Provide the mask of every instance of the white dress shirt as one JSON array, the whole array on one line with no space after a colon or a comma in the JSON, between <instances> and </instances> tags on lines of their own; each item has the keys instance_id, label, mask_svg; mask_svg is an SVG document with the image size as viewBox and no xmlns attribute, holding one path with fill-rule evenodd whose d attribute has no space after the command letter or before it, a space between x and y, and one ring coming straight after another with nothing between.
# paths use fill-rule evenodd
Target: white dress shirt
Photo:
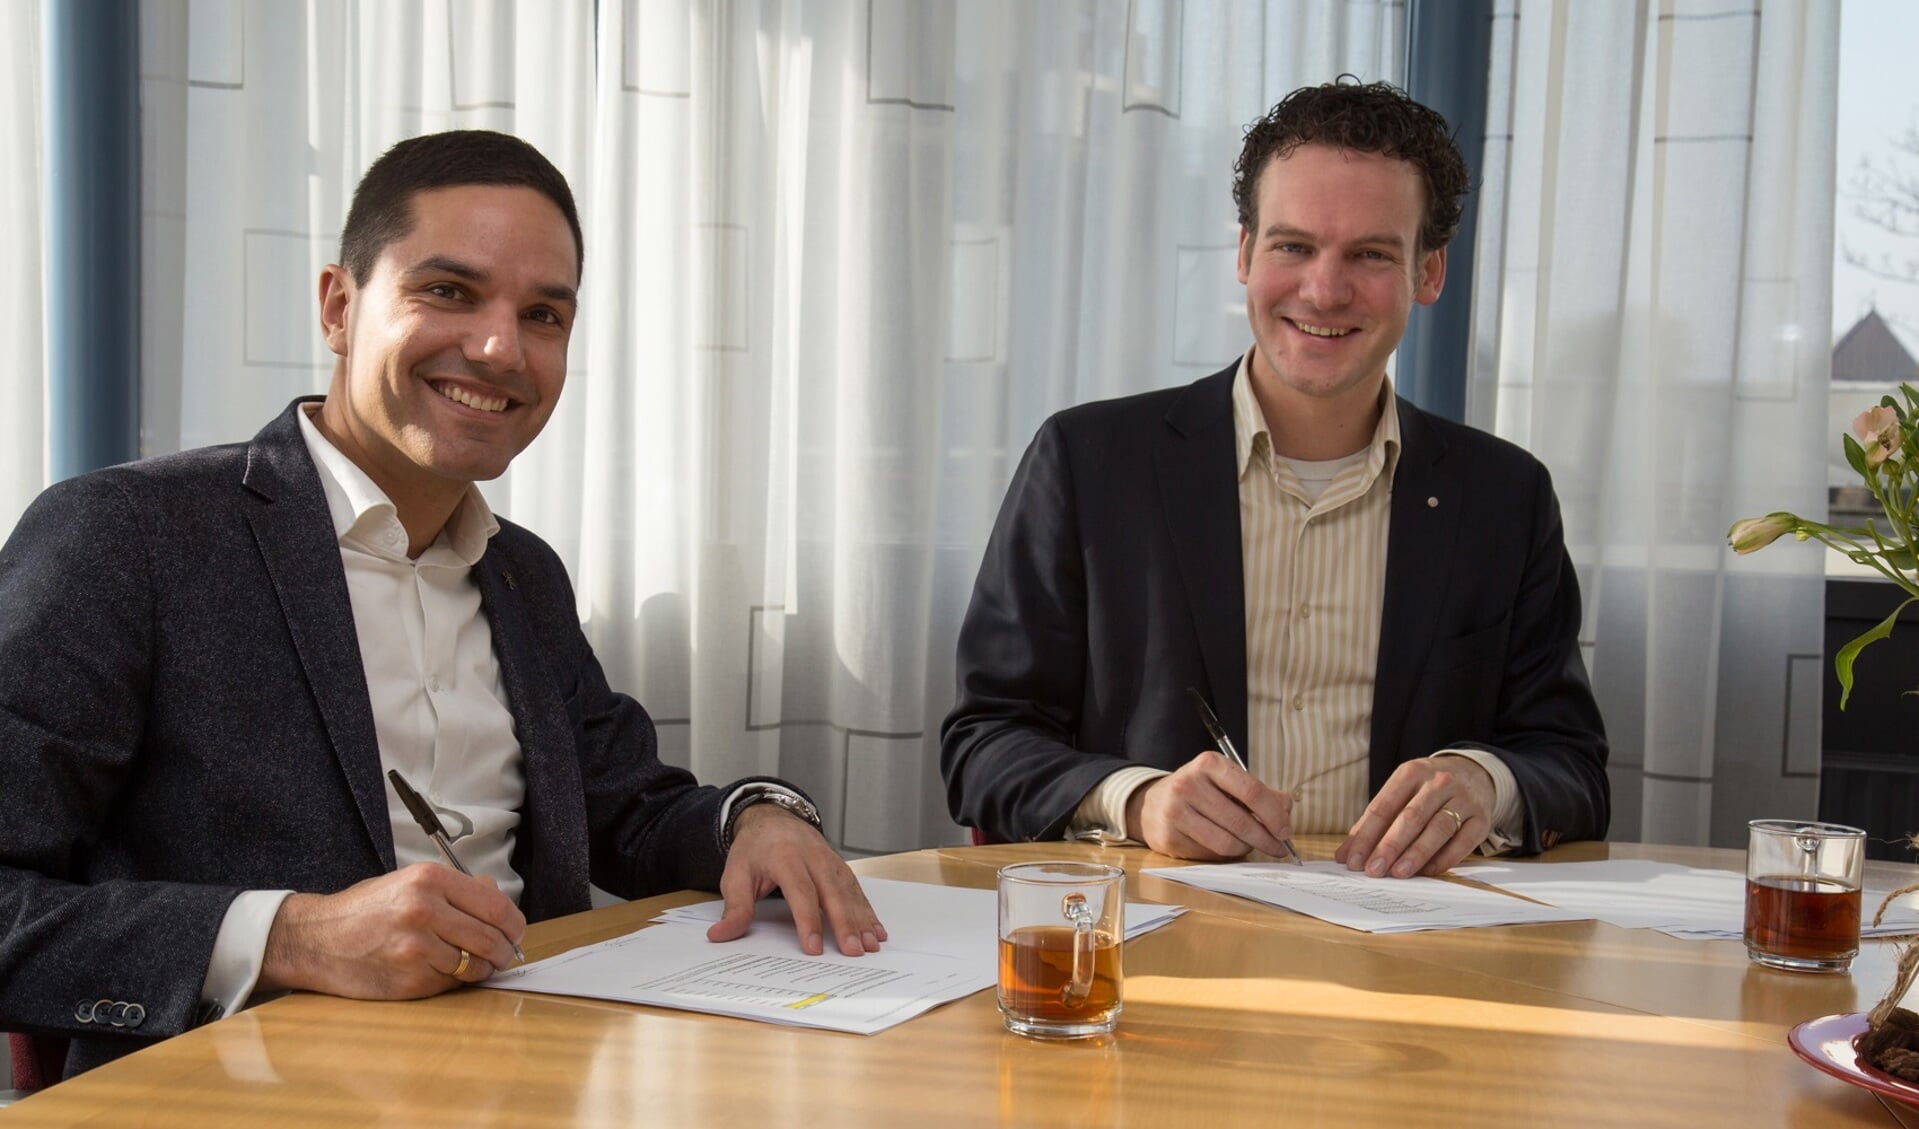
<instances>
[{"instance_id":1,"label":"white dress shirt","mask_svg":"<svg viewBox=\"0 0 1919 1129\"><path fill-rule=\"evenodd\" d=\"M311 406L298 417L303 437L316 465L340 548L384 772L396 768L436 810L463 863L477 875L490 877L517 903L524 884L510 863L524 792L521 753L481 597L471 571L499 526L477 488L470 488L437 538L416 560L407 557L408 537L391 502L366 474L323 436L310 420ZM218 933L201 997L230 1012L245 1004L259 976L270 926L288 891L249 891L234 900ZM386 796L397 865L440 860L440 855L390 786Z\"/></svg>"}]
</instances>

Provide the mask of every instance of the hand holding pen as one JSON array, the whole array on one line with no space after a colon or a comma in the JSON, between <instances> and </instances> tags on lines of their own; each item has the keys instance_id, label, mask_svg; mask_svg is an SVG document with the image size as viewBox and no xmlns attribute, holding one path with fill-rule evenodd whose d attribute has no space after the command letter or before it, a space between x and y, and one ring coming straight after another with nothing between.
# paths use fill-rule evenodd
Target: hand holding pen
<instances>
[{"instance_id":1,"label":"hand holding pen","mask_svg":"<svg viewBox=\"0 0 1919 1129\"><path fill-rule=\"evenodd\" d=\"M1205 750L1192 758L1171 774L1151 780L1133 790L1127 800L1123 821L1127 834L1163 854L1189 859L1226 861L1241 858L1253 850L1279 858L1290 857L1284 836L1290 832L1291 796L1267 786L1222 753Z\"/></svg>"},{"instance_id":2,"label":"hand holding pen","mask_svg":"<svg viewBox=\"0 0 1919 1129\"><path fill-rule=\"evenodd\" d=\"M1250 775L1250 767L1231 740L1204 697L1194 687L1187 687L1186 692L1192 702L1203 725L1214 740L1218 751L1229 759L1240 769ZM1303 866L1303 861L1289 837L1280 836L1278 841L1284 848L1283 857L1289 859L1296 865Z\"/></svg>"},{"instance_id":3,"label":"hand holding pen","mask_svg":"<svg viewBox=\"0 0 1919 1129\"><path fill-rule=\"evenodd\" d=\"M461 873L470 877L472 873L457 857L441 823L433 809L417 791L413 789L398 770L389 770L387 774L395 790L421 829L434 844L448 864ZM526 958L519 945L509 941L518 962L524 963ZM462 973L468 958L462 949ZM460 972L453 972L457 979Z\"/></svg>"}]
</instances>

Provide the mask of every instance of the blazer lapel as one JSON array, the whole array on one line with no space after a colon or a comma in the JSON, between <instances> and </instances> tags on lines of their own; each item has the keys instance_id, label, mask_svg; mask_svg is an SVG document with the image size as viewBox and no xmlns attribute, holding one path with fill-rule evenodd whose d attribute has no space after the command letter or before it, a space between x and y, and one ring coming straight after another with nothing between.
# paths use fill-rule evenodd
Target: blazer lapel
<instances>
[{"instance_id":1,"label":"blazer lapel","mask_svg":"<svg viewBox=\"0 0 1919 1129\"><path fill-rule=\"evenodd\" d=\"M244 513L261 553L326 732L376 851L389 871L395 866L391 826L372 711L337 539L319 479L294 414L309 400L300 400L259 433L249 446L243 482L250 495Z\"/></svg>"},{"instance_id":2,"label":"blazer lapel","mask_svg":"<svg viewBox=\"0 0 1919 1129\"><path fill-rule=\"evenodd\" d=\"M1238 363L1189 387L1168 412L1153 452L1161 499L1210 687L1206 688L1224 728L1242 748L1247 745L1247 717L1244 592L1231 389Z\"/></svg>"},{"instance_id":3,"label":"blazer lapel","mask_svg":"<svg viewBox=\"0 0 1919 1129\"><path fill-rule=\"evenodd\" d=\"M582 803L584 787L565 704L550 678L541 676L547 668L521 592L521 567L497 535L474 570L521 751L525 793L512 864L525 882L521 907L531 921L587 909L589 841Z\"/></svg>"},{"instance_id":4,"label":"blazer lapel","mask_svg":"<svg viewBox=\"0 0 1919 1129\"><path fill-rule=\"evenodd\" d=\"M1401 449L1391 495L1389 536L1371 729L1371 789L1376 793L1399 762L1399 737L1416 683L1433 644L1440 608L1452 581L1463 501L1456 467L1448 464L1446 446L1419 410L1403 400L1397 400L1401 434Z\"/></svg>"}]
</instances>

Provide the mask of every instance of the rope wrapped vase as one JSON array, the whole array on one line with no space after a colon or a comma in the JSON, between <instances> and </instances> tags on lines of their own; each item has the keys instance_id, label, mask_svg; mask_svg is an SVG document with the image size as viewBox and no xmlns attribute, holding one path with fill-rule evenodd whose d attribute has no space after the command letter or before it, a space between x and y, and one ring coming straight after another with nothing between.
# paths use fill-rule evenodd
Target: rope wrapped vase
<instances>
[{"instance_id":1,"label":"rope wrapped vase","mask_svg":"<svg viewBox=\"0 0 1919 1129\"><path fill-rule=\"evenodd\" d=\"M1856 1048L1862 1059L1879 1070L1909 1082L1919 1083L1919 1014L1899 1005L1919 976L1919 932L1895 937L1902 944L1894 982L1888 992L1868 1014L1868 1030L1857 1039ZM1878 926L1895 900L1909 893L1919 892L1919 882L1894 891L1883 899L1873 917L1873 925ZM1913 836L1910 841L1915 848L1919 848L1919 836Z\"/></svg>"}]
</instances>

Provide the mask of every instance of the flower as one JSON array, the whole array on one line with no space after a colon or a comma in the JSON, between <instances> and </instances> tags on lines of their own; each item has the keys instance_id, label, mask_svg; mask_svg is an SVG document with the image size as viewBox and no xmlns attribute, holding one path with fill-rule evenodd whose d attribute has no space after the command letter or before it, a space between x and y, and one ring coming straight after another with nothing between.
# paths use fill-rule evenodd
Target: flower
<instances>
[{"instance_id":1,"label":"flower","mask_svg":"<svg viewBox=\"0 0 1919 1129\"><path fill-rule=\"evenodd\" d=\"M1853 683L1853 666L1860 652L1868 645L1889 636L1903 608L1919 600L1919 512L1919 469L1913 456L1919 455L1919 390L1902 383L1899 398L1884 396L1879 405L1859 413L1842 439L1849 465L1858 473L1885 515L1885 528L1869 518L1864 527L1836 528L1782 511L1734 522L1728 533L1729 546L1740 555L1760 550L1788 532L1798 540L1817 539L1855 562L1872 567L1901 588L1909 596L1886 619L1847 643L1835 656L1835 671L1842 688L1841 709L1845 709Z\"/></svg>"},{"instance_id":2,"label":"flower","mask_svg":"<svg viewBox=\"0 0 1919 1129\"><path fill-rule=\"evenodd\" d=\"M1749 518L1740 520L1733 525L1728 534L1729 543L1737 554L1748 554L1768 545L1785 533L1794 531L1799 521L1792 513L1776 512L1761 518Z\"/></svg>"},{"instance_id":3,"label":"flower","mask_svg":"<svg viewBox=\"0 0 1919 1129\"><path fill-rule=\"evenodd\" d=\"M1899 415L1892 406L1882 405L1862 411L1852 422L1851 430L1862 445L1868 465L1877 466L1899 449L1901 436Z\"/></svg>"}]
</instances>

